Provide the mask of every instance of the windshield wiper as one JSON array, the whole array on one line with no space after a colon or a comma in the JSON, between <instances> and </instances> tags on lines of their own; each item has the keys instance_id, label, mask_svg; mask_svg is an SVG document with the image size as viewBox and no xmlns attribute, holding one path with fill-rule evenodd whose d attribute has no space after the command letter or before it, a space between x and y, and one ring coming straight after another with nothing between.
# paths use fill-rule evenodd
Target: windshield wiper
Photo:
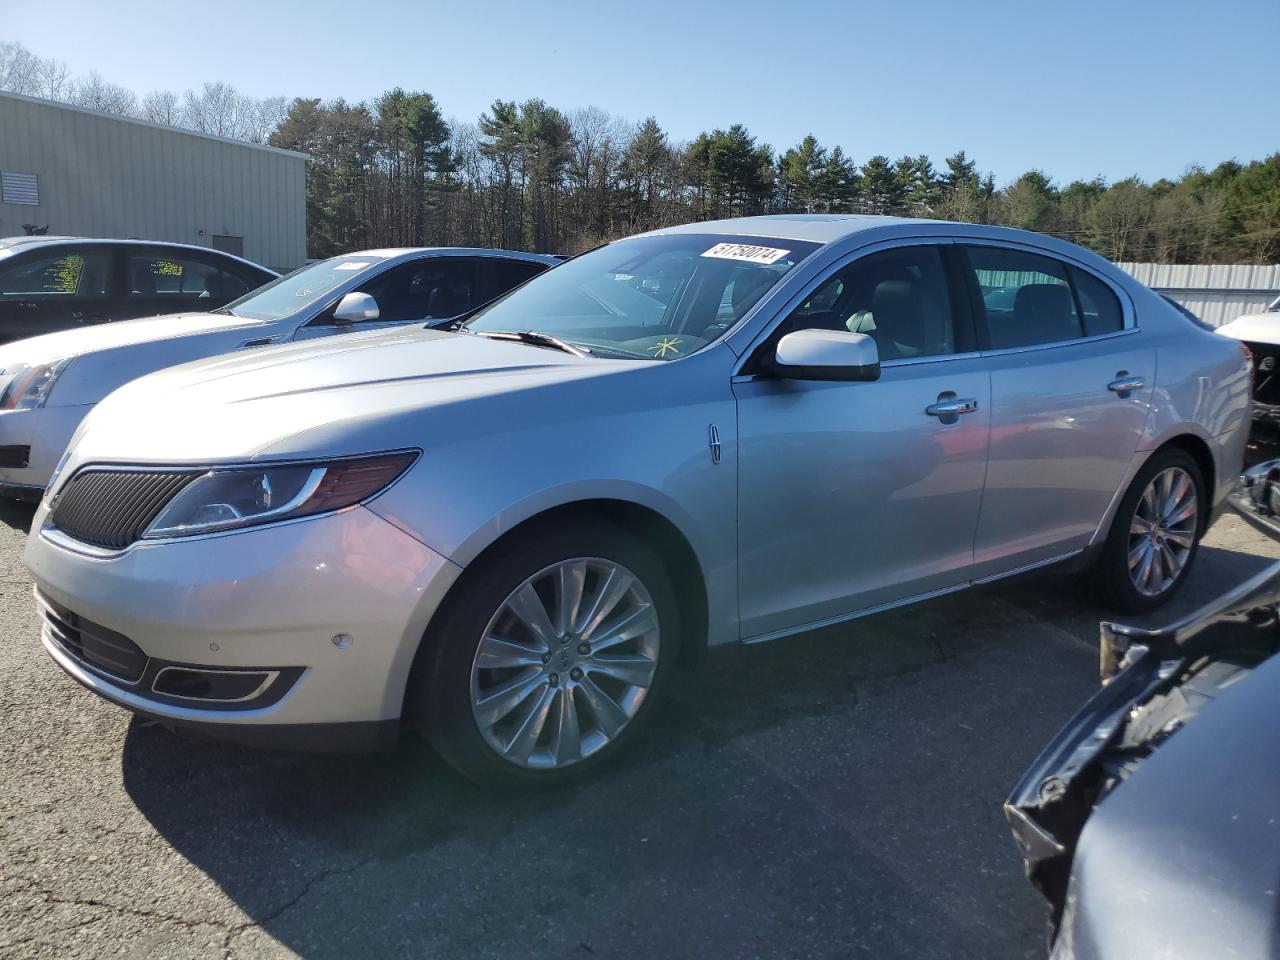
<instances>
[{"instance_id":1,"label":"windshield wiper","mask_svg":"<svg viewBox=\"0 0 1280 960\"><path fill-rule=\"evenodd\" d=\"M238 316L233 311L225 307L221 307L207 312L212 314L225 315Z\"/></svg>"},{"instance_id":2,"label":"windshield wiper","mask_svg":"<svg viewBox=\"0 0 1280 960\"><path fill-rule=\"evenodd\" d=\"M555 349L580 357L589 356L591 352L589 348L571 343L551 335L536 331L489 331L469 330L474 334L493 339L510 340L527 344Z\"/></svg>"}]
</instances>

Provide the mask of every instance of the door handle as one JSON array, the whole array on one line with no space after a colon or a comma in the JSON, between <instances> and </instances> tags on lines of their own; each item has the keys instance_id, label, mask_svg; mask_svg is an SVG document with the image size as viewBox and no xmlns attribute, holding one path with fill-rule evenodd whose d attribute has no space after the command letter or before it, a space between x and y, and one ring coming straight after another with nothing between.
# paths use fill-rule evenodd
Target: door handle
<instances>
[{"instance_id":1,"label":"door handle","mask_svg":"<svg viewBox=\"0 0 1280 960\"><path fill-rule=\"evenodd\" d=\"M947 417L974 412L979 408L977 399L968 399L951 399L935 403L926 407L925 411L929 416Z\"/></svg>"},{"instance_id":2,"label":"door handle","mask_svg":"<svg viewBox=\"0 0 1280 960\"><path fill-rule=\"evenodd\" d=\"M1121 371L1113 381L1108 384L1107 389L1124 397L1134 391L1143 389L1146 380L1141 376L1129 376L1125 371Z\"/></svg>"}]
</instances>

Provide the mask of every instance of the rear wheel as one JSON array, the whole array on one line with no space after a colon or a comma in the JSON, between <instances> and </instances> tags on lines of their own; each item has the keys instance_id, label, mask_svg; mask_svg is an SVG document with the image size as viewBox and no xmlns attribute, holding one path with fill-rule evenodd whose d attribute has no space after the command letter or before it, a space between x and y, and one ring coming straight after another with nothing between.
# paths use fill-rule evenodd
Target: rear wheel
<instances>
[{"instance_id":1,"label":"rear wheel","mask_svg":"<svg viewBox=\"0 0 1280 960\"><path fill-rule=\"evenodd\" d=\"M1184 582L1197 553L1207 508L1203 477L1194 459L1183 450L1171 448L1155 454L1141 469L1119 505L1111 529L1094 571L1098 587L1111 604L1127 612L1140 613L1155 609L1174 595Z\"/></svg>"},{"instance_id":2,"label":"rear wheel","mask_svg":"<svg viewBox=\"0 0 1280 960\"><path fill-rule=\"evenodd\" d=\"M413 713L440 754L471 779L513 785L546 783L571 778L610 756L640 732L674 664L680 629L674 588L657 553L626 531L609 525L574 525L516 542L465 575L434 627L424 655L431 657L430 668L414 671Z\"/></svg>"}]
</instances>

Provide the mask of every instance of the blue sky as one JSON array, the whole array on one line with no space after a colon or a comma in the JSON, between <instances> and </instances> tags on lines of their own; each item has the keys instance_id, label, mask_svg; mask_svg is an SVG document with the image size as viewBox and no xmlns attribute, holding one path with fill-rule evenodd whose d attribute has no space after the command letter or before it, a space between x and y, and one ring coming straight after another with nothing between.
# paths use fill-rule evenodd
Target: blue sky
<instances>
[{"instance_id":1,"label":"blue sky","mask_svg":"<svg viewBox=\"0 0 1280 960\"><path fill-rule=\"evenodd\" d=\"M182 89L221 79L253 94L367 99L393 86L431 91L447 116L472 120L494 100L539 97L563 109L593 105L634 120L653 114L677 141L707 129L742 121L762 141L783 149L811 132L827 145L839 143L860 163L872 155L930 154L936 164L961 147L1002 182L1036 166L1061 183L1080 177L1177 176L1190 164L1257 159L1280 149L1280 0L1076 0L1072 3L815 0L806 3L645 0L588 3L563 0L416 2L329 0L170 0L148 3L61 0L56 5L0 0L0 39L21 41L38 54L65 60L74 72L96 71L141 93L158 88Z\"/></svg>"}]
</instances>

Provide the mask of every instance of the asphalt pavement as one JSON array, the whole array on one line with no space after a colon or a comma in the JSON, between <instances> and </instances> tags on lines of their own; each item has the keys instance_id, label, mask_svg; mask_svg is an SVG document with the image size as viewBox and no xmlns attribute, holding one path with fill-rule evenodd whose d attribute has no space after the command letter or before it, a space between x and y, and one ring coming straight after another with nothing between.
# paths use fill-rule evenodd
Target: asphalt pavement
<instances>
[{"instance_id":1,"label":"asphalt pavement","mask_svg":"<svg viewBox=\"0 0 1280 960\"><path fill-rule=\"evenodd\" d=\"M101 701L59 672L40 647L29 579L20 560L31 508L0 505L0 957L628 958L1043 957L1046 910L1028 886L999 809L1002 798L1039 749L1095 688L1098 609L1073 576L1046 575L953 596L807 636L716 657L701 672L682 678L653 735L621 763L574 787L533 797L494 797L460 779L411 736L391 755L343 757L256 752L181 738ZM1185 590L1164 617L1192 608L1280 555L1280 547L1231 517L1212 529Z\"/></svg>"}]
</instances>

